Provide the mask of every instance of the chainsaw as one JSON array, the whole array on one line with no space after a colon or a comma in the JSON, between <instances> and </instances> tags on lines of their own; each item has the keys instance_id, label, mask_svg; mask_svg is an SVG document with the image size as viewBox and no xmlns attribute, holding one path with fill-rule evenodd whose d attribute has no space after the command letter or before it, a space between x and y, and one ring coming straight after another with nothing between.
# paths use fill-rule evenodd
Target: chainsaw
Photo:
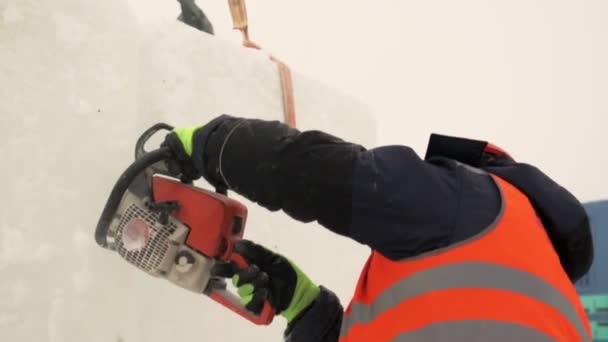
<instances>
[{"instance_id":1,"label":"chainsaw","mask_svg":"<svg viewBox=\"0 0 608 342\"><path fill-rule=\"evenodd\" d=\"M234 262L241 270L248 267L247 260L233 252L234 244L243 238L247 215L247 208L239 202L227 196L227 191L223 189L211 191L196 187L192 183L179 179L169 171L168 163L173 157L169 148L163 147L149 152L145 150L145 144L154 134L162 130L172 131L173 127L160 122L144 132L135 144L135 160L122 174L115 184L103 209L96 228L95 239L99 246L117 253L130 264L152 276L170 281L174 284L195 293L204 295L257 325L267 325L271 323L275 313L267 300L259 314L252 313L242 305L238 296L228 289L225 279L213 276L211 270L216 263Z\"/></svg>"}]
</instances>

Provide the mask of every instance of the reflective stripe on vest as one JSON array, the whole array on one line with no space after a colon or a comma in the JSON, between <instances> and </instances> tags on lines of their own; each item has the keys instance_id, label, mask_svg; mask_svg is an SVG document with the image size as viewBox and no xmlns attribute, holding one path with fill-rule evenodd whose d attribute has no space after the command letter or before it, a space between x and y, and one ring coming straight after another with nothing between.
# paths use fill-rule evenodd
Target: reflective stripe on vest
<instances>
[{"instance_id":1,"label":"reflective stripe on vest","mask_svg":"<svg viewBox=\"0 0 608 342\"><path fill-rule=\"evenodd\" d=\"M382 342L437 341L553 341L584 342L591 341L589 323L575 288L561 267L559 259L543 227L527 197L513 186L499 177L492 175L502 197L502 208L494 223L472 238L438 250L400 261L389 260L377 252L373 252L360 277L355 295L343 317L340 342L378 341Z\"/></svg>"},{"instance_id":2,"label":"reflective stripe on vest","mask_svg":"<svg viewBox=\"0 0 608 342\"><path fill-rule=\"evenodd\" d=\"M431 336L433 341L460 341L473 342L477 341L490 342L509 342L524 341L547 342L555 342L554 339L534 329L521 325L507 322L491 321L483 320L485 321L452 321L439 324L432 324L422 329L402 334L396 337L393 342L416 342L427 341Z\"/></svg>"},{"instance_id":3,"label":"reflective stripe on vest","mask_svg":"<svg viewBox=\"0 0 608 342\"><path fill-rule=\"evenodd\" d=\"M469 262L444 265L417 273L395 284L384 292L370 304L353 303L350 314L344 317L341 333L341 337L345 336L355 324L368 324L383 313L404 301L430 292L460 288L479 288L500 290L513 292L531 297L555 309L570 321L583 341L589 341L583 322L570 302L556 289L544 280L519 270L494 264ZM500 341L503 332L508 330L518 334L532 334L527 332L530 328L514 325L503 326L499 330L484 329L489 325L497 325L488 320L478 320L474 322L464 320L461 327L467 327L482 334L484 341ZM454 322L436 323L434 328L427 328L404 334L393 341L413 341L410 336L422 336L423 332L427 331L439 340L462 341L454 338L449 329L440 326ZM509 341L518 341L518 339L509 339ZM424 283L424 287L419 286Z\"/></svg>"}]
</instances>

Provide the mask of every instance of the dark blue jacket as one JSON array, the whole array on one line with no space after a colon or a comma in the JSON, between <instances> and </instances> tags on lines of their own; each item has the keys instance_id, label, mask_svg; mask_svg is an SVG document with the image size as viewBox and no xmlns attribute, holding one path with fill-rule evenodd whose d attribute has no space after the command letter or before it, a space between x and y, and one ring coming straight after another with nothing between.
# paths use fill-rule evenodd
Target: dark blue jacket
<instances>
[{"instance_id":1,"label":"dark blue jacket","mask_svg":"<svg viewBox=\"0 0 608 342\"><path fill-rule=\"evenodd\" d=\"M366 245L394 261L454 244L473 236L489 225L497 215L501 204L498 190L489 175L472 172L456 160L485 170L503 178L524 192L534 205L547 230L568 275L574 281L588 271L592 259L591 236L586 212L579 201L570 193L533 166L506 160L484 160L480 151L481 142L435 136L423 160L408 146L386 146L370 149L319 131L300 132L277 121L237 118L223 114L206 125L194 142L203 153L195 156L195 163L204 168L204 178L215 186L228 188L272 211L282 210L295 219L304 222L316 221L331 231ZM321 295L311 308L286 329L286 338L293 342L337 341L343 312L342 304L331 291L323 287Z\"/></svg>"}]
</instances>

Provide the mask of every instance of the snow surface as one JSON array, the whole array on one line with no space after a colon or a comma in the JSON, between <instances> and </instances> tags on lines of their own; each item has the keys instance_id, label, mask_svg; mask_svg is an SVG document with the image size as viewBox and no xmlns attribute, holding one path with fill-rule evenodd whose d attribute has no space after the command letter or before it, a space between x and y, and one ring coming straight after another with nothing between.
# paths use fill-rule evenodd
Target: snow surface
<instances>
[{"instance_id":1,"label":"snow surface","mask_svg":"<svg viewBox=\"0 0 608 342\"><path fill-rule=\"evenodd\" d=\"M159 120L178 125L204 122L222 112L251 117L281 119L281 106L276 68L262 53L242 49L228 36L229 24L225 2L204 4L219 36L213 38L175 21L177 6L169 0L121 0L101 1L57 0L0 0L0 126L2 130L0 182L0 341L121 341L125 342L206 341L280 341L283 324L280 318L271 327L257 328L210 301L139 272L93 243L94 227L111 185L132 158L132 145L141 131ZM324 130L369 146L394 143L411 145L422 155L429 133L436 132L490 139L511 151L517 158L539 166L585 201L606 198L608 103L608 20L608 2L602 0L578 1L573 0L488 2L475 0L414 2L385 0L372 2L280 0L248 3L256 39L294 68L299 127ZM247 236L287 254L319 282L335 290L346 304L367 252L362 246L339 238L313 224L299 225L280 213L269 213L251 205Z\"/></svg>"},{"instance_id":2,"label":"snow surface","mask_svg":"<svg viewBox=\"0 0 608 342\"><path fill-rule=\"evenodd\" d=\"M131 8L121 1L88 2L67 0L29 1L0 2L0 126L3 132L0 153L2 157L0 212L0 341L48 341L52 342L95 341L155 342L168 341L236 341L244 336L255 341L280 339L284 324L280 318L271 327L257 328L206 298L145 275L94 243L93 234L97 220L112 186L122 171L132 160L134 143L139 134L153 123L163 121L176 125L203 123L222 113L269 119L283 119L277 68L266 55L201 33L173 20L161 26L144 29L133 16ZM367 250L311 225L297 224L282 213L269 213L247 202L251 208L246 236L294 257L316 279L340 292L347 301ZM366 106L318 82L303 77L294 69L295 100L299 127L320 129L369 144L375 144L375 121ZM350 267L315 267L326 260Z\"/></svg>"}]
</instances>

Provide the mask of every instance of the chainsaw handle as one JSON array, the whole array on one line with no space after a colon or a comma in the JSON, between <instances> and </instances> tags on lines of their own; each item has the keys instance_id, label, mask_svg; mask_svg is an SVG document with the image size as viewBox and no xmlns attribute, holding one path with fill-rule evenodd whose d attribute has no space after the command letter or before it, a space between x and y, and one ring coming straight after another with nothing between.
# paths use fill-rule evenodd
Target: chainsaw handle
<instances>
[{"instance_id":1,"label":"chainsaw handle","mask_svg":"<svg viewBox=\"0 0 608 342\"><path fill-rule=\"evenodd\" d=\"M153 136L160 131L166 130L164 131L172 132L175 128L175 127L166 123L160 122L155 124L146 130L138 139L135 145L135 158L136 160L141 158L149 152L145 150L145 145L150 139ZM159 173L168 175L174 178L174 174L172 176L166 166L155 165L157 166L150 165L151 170L145 170L149 174L146 176L151 177L155 173ZM219 194L227 196L227 188L222 188L216 187L215 190Z\"/></svg>"},{"instance_id":2,"label":"chainsaw handle","mask_svg":"<svg viewBox=\"0 0 608 342\"><path fill-rule=\"evenodd\" d=\"M135 160L140 159L144 155L148 153L145 149L145 145L152 136L158 132L162 130L173 131L174 127L168 124L164 123L156 123L145 131L138 139L135 145Z\"/></svg>"},{"instance_id":3,"label":"chainsaw handle","mask_svg":"<svg viewBox=\"0 0 608 342\"><path fill-rule=\"evenodd\" d=\"M217 302L257 325L268 325L272 323L275 315L275 311L268 300L265 300L261 313L257 315L249 311L240 301L240 297L229 291L224 289L216 290L211 292L210 297ZM239 254L233 253L229 260L236 264L239 269L246 269L250 264Z\"/></svg>"}]
</instances>

